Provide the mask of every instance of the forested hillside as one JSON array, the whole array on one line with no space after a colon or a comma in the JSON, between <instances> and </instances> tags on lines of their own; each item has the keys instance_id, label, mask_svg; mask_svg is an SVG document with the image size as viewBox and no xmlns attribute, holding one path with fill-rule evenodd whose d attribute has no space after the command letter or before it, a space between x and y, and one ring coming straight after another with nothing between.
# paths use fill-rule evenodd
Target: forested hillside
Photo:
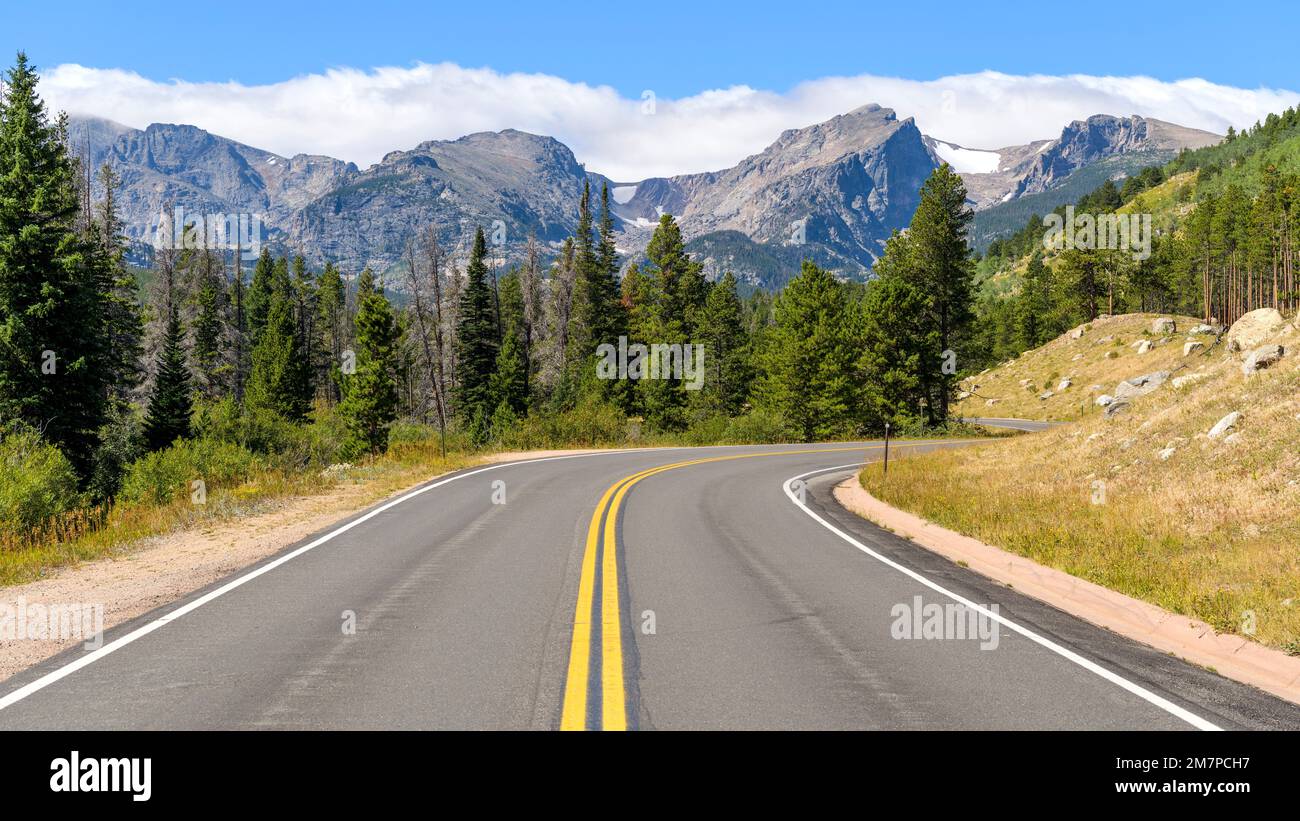
<instances>
[{"instance_id":1,"label":"forested hillside","mask_svg":"<svg viewBox=\"0 0 1300 821\"><path fill-rule=\"evenodd\" d=\"M1070 212L1098 222L1111 216L1151 217L1150 246L1044 248L1048 229L1041 215L1032 216L1019 232L991 243L979 264L981 291L978 320L966 361L987 366L1044 343L1066 330L1103 314L1146 311L1192 315L1224 327L1248 311L1265 306L1292 313L1300 302L1300 283L1296 279L1297 239L1300 211L1300 113L1292 108L1240 133L1231 131L1221 144L1182 152L1166 165L1148 167L1118 183L1111 179L1077 201ZM1066 205L1049 212L1064 219Z\"/></svg>"}]
</instances>

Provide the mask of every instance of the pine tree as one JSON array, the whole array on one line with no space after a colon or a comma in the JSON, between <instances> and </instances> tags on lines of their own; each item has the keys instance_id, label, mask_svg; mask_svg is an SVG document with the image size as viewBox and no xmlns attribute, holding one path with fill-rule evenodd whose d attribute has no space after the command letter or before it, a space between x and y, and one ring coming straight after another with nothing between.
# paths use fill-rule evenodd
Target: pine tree
<instances>
[{"instance_id":1,"label":"pine tree","mask_svg":"<svg viewBox=\"0 0 1300 821\"><path fill-rule=\"evenodd\" d=\"M66 152L66 117L51 125L36 90L38 75L21 52L8 74L0 104L0 420L22 419L38 429L64 450L84 480L88 474L98 432L106 417L112 368L107 341L108 294L103 291L110 263L104 259L102 248L87 240L79 228L78 165Z\"/></svg>"},{"instance_id":2,"label":"pine tree","mask_svg":"<svg viewBox=\"0 0 1300 821\"><path fill-rule=\"evenodd\" d=\"M728 415L738 414L746 400L751 379L749 352L743 321L743 307L736 290L737 284L735 276L729 271L711 287L704 308L699 341L704 345L706 381L699 398L713 410Z\"/></svg>"},{"instance_id":3,"label":"pine tree","mask_svg":"<svg viewBox=\"0 0 1300 821\"><path fill-rule=\"evenodd\" d=\"M184 346L184 332L177 309L173 307L170 314L160 353L152 391L149 399L144 429L146 443L150 450L159 450L167 447L178 438L185 438L190 435L192 406L190 373L186 364L186 354Z\"/></svg>"},{"instance_id":4,"label":"pine tree","mask_svg":"<svg viewBox=\"0 0 1300 821\"><path fill-rule=\"evenodd\" d=\"M457 374L456 396L458 413L475 437L481 440L487 433L487 427L496 404L492 395L492 379L499 349L491 289L487 283L486 242L483 231L480 227L476 233L466 273L464 289L460 295L459 316L456 332Z\"/></svg>"},{"instance_id":5,"label":"pine tree","mask_svg":"<svg viewBox=\"0 0 1300 821\"><path fill-rule=\"evenodd\" d=\"M856 304L847 299L846 287L829 272L806 260L799 275L790 281L775 303L775 325L764 349L765 376L760 388L762 404L783 414L793 434L805 441L852 435L857 431L863 410L862 378L857 369L862 350L861 317Z\"/></svg>"},{"instance_id":6,"label":"pine tree","mask_svg":"<svg viewBox=\"0 0 1300 821\"><path fill-rule=\"evenodd\" d=\"M253 272L252 280L247 297L247 314L248 334L251 344L255 348L260 338L261 333L267 322L273 294L273 285L276 263L268 248L263 246Z\"/></svg>"},{"instance_id":7,"label":"pine tree","mask_svg":"<svg viewBox=\"0 0 1300 821\"><path fill-rule=\"evenodd\" d=\"M967 241L967 232L973 213L966 203L967 192L961 179L946 162L935 170L922 186L919 203L908 230L908 262L898 273L928 298L927 313L929 324L937 331L936 350L930 352L922 366L921 379L926 391L928 421L938 424L947 420L949 403L956 386L956 374L946 367L946 351L955 350L962 333L973 318L973 284L974 268Z\"/></svg>"},{"instance_id":8,"label":"pine tree","mask_svg":"<svg viewBox=\"0 0 1300 821\"><path fill-rule=\"evenodd\" d=\"M864 412L867 424L879 432L887 422L895 428L919 419L924 411L925 397L922 375L928 356L937 346L937 331L927 319L928 300L913 282L911 236L895 232L886 245L885 253L873 268L874 280L867 285L862 307L863 325Z\"/></svg>"},{"instance_id":9,"label":"pine tree","mask_svg":"<svg viewBox=\"0 0 1300 821\"><path fill-rule=\"evenodd\" d=\"M318 382L325 385L327 399L334 404L341 400L340 383L342 357L345 339L343 328L345 294L343 280L337 268L331 263L327 263L319 279L317 295L317 323L321 331L321 357L318 367Z\"/></svg>"},{"instance_id":10,"label":"pine tree","mask_svg":"<svg viewBox=\"0 0 1300 821\"><path fill-rule=\"evenodd\" d=\"M251 406L271 411L292 422L301 422L306 419L311 399L310 366L301 347L294 311L296 301L288 274L287 264L274 266L270 288L270 303L265 323L252 354L252 367L246 393L246 402Z\"/></svg>"},{"instance_id":11,"label":"pine tree","mask_svg":"<svg viewBox=\"0 0 1300 821\"><path fill-rule=\"evenodd\" d=\"M520 274L512 271L502 278L500 283L502 320L504 335L496 361L492 393L498 407L505 405L515 418L527 414L530 395L530 383L525 334L526 320Z\"/></svg>"},{"instance_id":12,"label":"pine tree","mask_svg":"<svg viewBox=\"0 0 1300 821\"><path fill-rule=\"evenodd\" d=\"M702 317L709 289L700 264L694 261L686 251L680 228L670 215L664 214L647 247L647 265L642 271L648 282L645 310L638 309L638 343L647 344L687 345L702 341L695 336ZM644 409L646 420L654 430L681 430L687 425L686 410L689 398L682 379L643 379L637 385L637 404Z\"/></svg>"},{"instance_id":13,"label":"pine tree","mask_svg":"<svg viewBox=\"0 0 1300 821\"><path fill-rule=\"evenodd\" d=\"M103 200L99 203L97 228L103 266L99 290L106 295L105 316L109 400L120 408L126 406L141 377L140 360L143 354L144 329L136 279L126 263L125 246L121 223L117 215L115 194L119 179L107 163L100 168L100 185L104 192Z\"/></svg>"},{"instance_id":14,"label":"pine tree","mask_svg":"<svg viewBox=\"0 0 1300 821\"><path fill-rule=\"evenodd\" d=\"M193 296L194 304L190 352L192 368L202 394L208 399L215 399L224 393L228 371L222 360L225 331L224 278L223 265L219 255L205 247L191 258L190 264L195 268L196 280Z\"/></svg>"},{"instance_id":15,"label":"pine tree","mask_svg":"<svg viewBox=\"0 0 1300 821\"><path fill-rule=\"evenodd\" d=\"M1017 343L1022 351L1038 347L1048 341L1048 314L1050 307L1050 297L1048 273L1044 265L1041 251L1035 251L1030 257L1022 283L1022 289L1016 304L1015 310Z\"/></svg>"},{"instance_id":16,"label":"pine tree","mask_svg":"<svg viewBox=\"0 0 1300 821\"><path fill-rule=\"evenodd\" d=\"M397 366L399 334L391 307L383 292L375 287L373 275L367 268L358 282L356 329L356 374L344 377L345 394L338 410L349 432L348 449L351 453L377 455L387 451L390 427L397 417L398 395Z\"/></svg>"}]
</instances>

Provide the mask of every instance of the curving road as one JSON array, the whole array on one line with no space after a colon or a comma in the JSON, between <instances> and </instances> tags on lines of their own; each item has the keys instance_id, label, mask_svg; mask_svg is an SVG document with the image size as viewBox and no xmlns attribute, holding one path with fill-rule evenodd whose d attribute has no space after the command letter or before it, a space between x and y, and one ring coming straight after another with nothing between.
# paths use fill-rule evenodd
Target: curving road
<instances>
[{"instance_id":1,"label":"curving road","mask_svg":"<svg viewBox=\"0 0 1300 821\"><path fill-rule=\"evenodd\" d=\"M1101 630L972 573L839 509L829 490L866 458L879 458L878 442L812 446L733 447L623 451L504 464L462 471L355 517L223 582L111 631L99 652L70 651L0 685L0 729L478 728L595 729L818 728L1015 729L1211 729L1300 727L1300 708ZM942 637L924 638L934 611L950 621ZM948 442L894 445L914 449L960 445ZM1000 623L982 617L995 607Z\"/></svg>"}]
</instances>

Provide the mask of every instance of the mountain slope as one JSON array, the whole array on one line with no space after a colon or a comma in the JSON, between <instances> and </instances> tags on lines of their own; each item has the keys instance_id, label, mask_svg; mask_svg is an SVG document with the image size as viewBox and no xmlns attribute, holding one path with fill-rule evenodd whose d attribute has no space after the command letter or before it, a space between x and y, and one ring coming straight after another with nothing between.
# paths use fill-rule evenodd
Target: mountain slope
<instances>
[{"instance_id":1,"label":"mountain slope","mask_svg":"<svg viewBox=\"0 0 1300 821\"><path fill-rule=\"evenodd\" d=\"M971 230L971 245L980 252L992 241L1022 228L1030 216L1050 213L1056 206L1073 203L1109 179L1120 179L1148 166L1165 164L1176 157L1180 151L1214 145L1222 139L1218 135L1149 118L1097 115L1067 125L1056 140L1002 151L1017 160L990 174L963 173L977 211Z\"/></svg>"},{"instance_id":2,"label":"mountain slope","mask_svg":"<svg viewBox=\"0 0 1300 821\"><path fill-rule=\"evenodd\" d=\"M1179 321L1174 333L1154 333L1153 315L1122 315L1091 324L1077 340L1068 334L972 380L982 387L959 407L964 414L982 416L1035 412L1008 399L990 409L983 399L1022 394L1037 408L1038 418L1074 418L1071 422L1034 435L963 450L905 459L890 468L887 485L869 488L890 502L938 523L1089 580L1206 621L1221 632L1236 633L1300 655L1300 561L1293 546L1299 542L1300 458L1293 445L1300 434L1300 338L1293 316L1251 344L1280 344L1287 353L1268 369L1245 375L1243 357ZM1126 412L1108 417L1095 403L1091 379L1103 380L1101 389L1114 395L1119 381L1158 372L1171 372L1166 381L1132 401ZM1074 374L1076 382L1046 401L1035 398L1045 385ZM1135 354L1131 342L1168 340L1145 355ZM1189 339L1205 346L1184 357L1183 346ZM1240 414L1226 431L1214 430L1231 413ZM1018 384L1022 378L1034 385L1033 393ZM1121 351L1118 359L1105 359L1107 351Z\"/></svg>"},{"instance_id":3,"label":"mountain slope","mask_svg":"<svg viewBox=\"0 0 1300 821\"><path fill-rule=\"evenodd\" d=\"M1179 146L1210 142L1214 136L1143 118L1094 117L1067 126L1059 139L990 151L975 150L923 136L913 122L877 105L867 105L821 123L784 132L765 150L721 171L619 184L586 170L567 147L555 139L512 130L479 133L392 152L366 170L333 158L308 155L280 156L185 125L154 124L141 131L100 119L73 119L70 140L75 151L114 166L122 180L118 200L129 237L137 243L150 243L161 212L177 205L189 213L263 214L267 240L280 251L302 252L317 264L328 258L353 271L368 266L383 271L399 262L407 242L432 224L445 248L463 248L474 225L497 229L505 258L518 257L530 233L553 246L576 228L578 200L583 183L611 184L620 249L628 259L641 255L661 213L673 213L712 275L730 267L747 284L778 289L806 257L849 277L865 277L892 232L908 225L924 181L941 162L952 162L967 182L973 204L980 208L973 235L979 247L1032 210L1045 211L1077 196L1076 189L1094 187L1099 175L1122 174L1136 162L1160 162Z\"/></svg>"}]
</instances>

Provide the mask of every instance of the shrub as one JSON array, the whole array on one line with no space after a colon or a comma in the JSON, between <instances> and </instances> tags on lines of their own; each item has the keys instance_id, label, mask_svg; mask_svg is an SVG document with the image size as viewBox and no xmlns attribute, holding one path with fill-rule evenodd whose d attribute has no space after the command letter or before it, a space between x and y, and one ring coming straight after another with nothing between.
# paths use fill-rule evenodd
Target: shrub
<instances>
[{"instance_id":1,"label":"shrub","mask_svg":"<svg viewBox=\"0 0 1300 821\"><path fill-rule=\"evenodd\" d=\"M236 443L250 451L275 457L270 461L289 469L302 469L312 465L329 465L339 460L347 434L342 420L333 408L321 404L315 410L310 424L295 424L266 408L246 405L242 407L230 397L202 405L196 409L193 425L196 439Z\"/></svg>"},{"instance_id":2,"label":"shrub","mask_svg":"<svg viewBox=\"0 0 1300 821\"><path fill-rule=\"evenodd\" d=\"M256 455L240 445L206 439L193 440L179 440L168 448L148 454L132 464L123 479L119 500L128 503L165 504L190 496L192 481L202 479L210 493L215 487L240 484L265 465Z\"/></svg>"},{"instance_id":3,"label":"shrub","mask_svg":"<svg viewBox=\"0 0 1300 821\"><path fill-rule=\"evenodd\" d=\"M748 413L730 420L725 437L730 442L746 444L781 443L794 441L788 432L789 426L784 416L778 411L756 407Z\"/></svg>"},{"instance_id":4,"label":"shrub","mask_svg":"<svg viewBox=\"0 0 1300 821\"><path fill-rule=\"evenodd\" d=\"M122 478L128 466L145 453L143 427L137 415L128 408L115 408L110 411L109 420L99 431L99 444L93 453L92 470L88 486L91 496L97 500L111 500L119 492Z\"/></svg>"},{"instance_id":5,"label":"shrub","mask_svg":"<svg viewBox=\"0 0 1300 821\"><path fill-rule=\"evenodd\" d=\"M571 410L527 416L508 429L493 432L501 448L525 449L572 446L617 445L626 444L628 439L627 419L621 410L614 405L593 399L584 401Z\"/></svg>"},{"instance_id":6,"label":"shrub","mask_svg":"<svg viewBox=\"0 0 1300 821\"><path fill-rule=\"evenodd\" d=\"M28 428L14 428L0 436L0 531L7 530L20 534L41 527L80 502L76 473L71 463L57 447L41 439L38 433Z\"/></svg>"}]
</instances>

